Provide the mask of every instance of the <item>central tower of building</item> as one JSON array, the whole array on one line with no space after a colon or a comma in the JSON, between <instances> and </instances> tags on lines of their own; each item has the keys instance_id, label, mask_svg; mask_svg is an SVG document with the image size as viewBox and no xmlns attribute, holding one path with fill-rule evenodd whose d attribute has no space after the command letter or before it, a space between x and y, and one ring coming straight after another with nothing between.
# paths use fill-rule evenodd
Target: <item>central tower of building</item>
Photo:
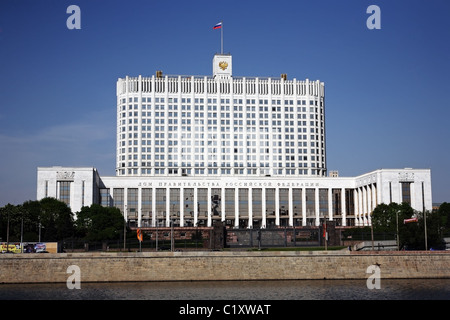
<instances>
[{"instance_id":1,"label":"central tower of building","mask_svg":"<svg viewBox=\"0 0 450 320\"><path fill-rule=\"evenodd\" d=\"M164 75L160 70L152 77L128 77L117 79L117 139L116 176L254 176L326 176L325 108L324 83L319 81L288 79L286 74L276 77L235 77L232 73L232 56L228 54L216 54L213 59L213 76L196 76Z\"/></svg>"}]
</instances>

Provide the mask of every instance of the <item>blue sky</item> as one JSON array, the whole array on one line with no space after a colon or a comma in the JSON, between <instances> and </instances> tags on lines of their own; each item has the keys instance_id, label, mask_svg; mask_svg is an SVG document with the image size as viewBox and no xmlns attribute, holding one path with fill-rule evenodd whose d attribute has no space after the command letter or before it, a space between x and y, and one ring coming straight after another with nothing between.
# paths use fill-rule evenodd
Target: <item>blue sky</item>
<instances>
[{"instance_id":1,"label":"blue sky","mask_svg":"<svg viewBox=\"0 0 450 320\"><path fill-rule=\"evenodd\" d=\"M326 83L326 120L327 164L329 170L338 170L341 176L355 176L381 168L432 168L433 202L450 201L450 149L446 141L450 136L450 100L447 94L450 89L450 0L399 0L243 1L193 1L1 0L0 9L0 206L10 203L18 204L36 198L36 172L38 166L95 166L102 175L115 175L116 78L127 76L150 76L160 69L166 74L211 75L213 54L220 51L220 31L211 29L220 20L224 21L224 51L233 54L233 73L237 76L278 76L286 72L289 78L320 80ZM67 7L74 4L81 8L81 30L70 30L66 27ZM381 30L369 30L366 25L368 5L377 4L381 10Z\"/></svg>"}]
</instances>

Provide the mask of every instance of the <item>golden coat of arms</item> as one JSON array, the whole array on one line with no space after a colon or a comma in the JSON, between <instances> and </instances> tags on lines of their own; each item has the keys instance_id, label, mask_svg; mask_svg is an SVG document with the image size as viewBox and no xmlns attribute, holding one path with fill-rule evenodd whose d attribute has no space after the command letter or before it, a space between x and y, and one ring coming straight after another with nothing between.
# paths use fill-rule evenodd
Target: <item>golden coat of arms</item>
<instances>
[{"instance_id":1,"label":"golden coat of arms","mask_svg":"<svg viewBox=\"0 0 450 320\"><path fill-rule=\"evenodd\" d=\"M220 62L219 63L219 67L223 70L227 69L228 65L228 63L224 61Z\"/></svg>"}]
</instances>

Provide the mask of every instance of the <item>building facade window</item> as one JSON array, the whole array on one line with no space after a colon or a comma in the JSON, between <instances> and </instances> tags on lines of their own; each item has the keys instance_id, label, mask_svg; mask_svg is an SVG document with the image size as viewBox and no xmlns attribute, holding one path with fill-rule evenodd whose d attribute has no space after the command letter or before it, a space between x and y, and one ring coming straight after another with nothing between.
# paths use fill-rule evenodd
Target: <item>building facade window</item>
<instances>
[{"instance_id":1,"label":"building facade window","mask_svg":"<svg viewBox=\"0 0 450 320\"><path fill-rule=\"evenodd\" d=\"M158 226L165 226L166 224L166 189L162 188L156 188L155 202L156 206L156 213L155 211L157 227Z\"/></svg>"},{"instance_id":2,"label":"building facade window","mask_svg":"<svg viewBox=\"0 0 450 320\"><path fill-rule=\"evenodd\" d=\"M401 182L402 198L402 202L406 203L410 205L411 205L411 182Z\"/></svg>"},{"instance_id":3,"label":"building facade window","mask_svg":"<svg viewBox=\"0 0 450 320\"><path fill-rule=\"evenodd\" d=\"M234 225L235 211L235 190L232 188L226 188L225 191L225 200L221 200L226 202L225 203L226 226L232 226Z\"/></svg>"},{"instance_id":4,"label":"building facade window","mask_svg":"<svg viewBox=\"0 0 450 320\"><path fill-rule=\"evenodd\" d=\"M175 226L179 225L180 223L180 189L178 188L171 188L170 191L170 216Z\"/></svg>"},{"instance_id":5,"label":"building facade window","mask_svg":"<svg viewBox=\"0 0 450 320\"><path fill-rule=\"evenodd\" d=\"M124 189L122 188L114 188L113 191L113 206L119 209L123 215L124 209Z\"/></svg>"},{"instance_id":6,"label":"building facade window","mask_svg":"<svg viewBox=\"0 0 450 320\"><path fill-rule=\"evenodd\" d=\"M110 190L108 189L100 189L100 204L104 207L110 207L111 205L111 201Z\"/></svg>"},{"instance_id":7,"label":"building facade window","mask_svg":"<svg viewBox=\"0 0 450 320\"><path fill-rule=\"evenodd\" d=\"M316 208L315 203L315 189L308 188L305 190L306 196L306 211L307 225L314 225L315 213Z\"/></svg>"},{"instance_id":8,"label":"building facade window","mask_svg":"<svg viewBox=\"0 0 450 320\"><path fill-rule=\"evenodd\" d=\"M221 189L219 188L212 188L211 191L211 206L212 218L215 219L220 219L222 213L221 202Z\"/></svg>"},{"instance_id":9,"label":"building facade window","mask_svg":"<svg viewBox=\"0 0 450 320\"><path fill-rule=\"evenodd\" d=\"M128 188L127 191L127 212L128 220L135 222L137 221L138 217L138 189L136 188Z\"/></svg>"},{"instance_id":10,"label":"building facade window","mask_svg":"<svg viewBox=\"0 0 450 320\"><path fill-rule=\"evenodd\" d=\"M151 225L152 217L153 216L152 211L152 189L148 188L143 188L141 197L142 197L141 206L142 218L141 225L145 227L147 227Z\"/></svg>"},{"instance_id":11,"label":"building facade window","mask_svg":"<svg viewBox=\"0 0 450 320\"><path fill-rule=\"evenodd\" d=\"M60 181L59 184L59 200L70 206L70 188L71 182L69 181Z\"/></svg>"},{"instance_id":12,"label":"building facade window","mask_svg":"<svg viewBox=\"0 0 450 320\"><path fill-rule=\"evenodd\" d=\"M302 216L302 189L294 188L292 193L293 195L293 200L292 198L293 206L293 210L294 226L301 226L303 217Z\"/></svg>"}]
</instances>

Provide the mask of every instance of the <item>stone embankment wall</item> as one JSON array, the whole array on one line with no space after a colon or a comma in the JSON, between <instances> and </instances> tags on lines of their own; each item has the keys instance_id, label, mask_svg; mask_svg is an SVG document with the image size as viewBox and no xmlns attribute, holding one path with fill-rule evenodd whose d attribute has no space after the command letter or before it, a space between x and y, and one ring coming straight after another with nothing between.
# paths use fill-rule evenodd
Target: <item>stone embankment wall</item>
<instances>
[{"instance_id":1,"label":"stone embankment wall","mask_svg":"<svg viewBox=\"0 0 450 320\"><path fill-rule=\"evenodd\" d=\"M0 283L41 283L66 282L71 273L67 267L74 265L79 266L81 282L161 281L239 280L279 280L302 279L367 279L370 275L365 272L370 265L379 265L381 278L450 278L450 252L351 252L347 251L305 252L263 252L223 251L225 252L171 252L125 253L69 253L47 254L0 254Z\"/></svg>"}]
</instances>

